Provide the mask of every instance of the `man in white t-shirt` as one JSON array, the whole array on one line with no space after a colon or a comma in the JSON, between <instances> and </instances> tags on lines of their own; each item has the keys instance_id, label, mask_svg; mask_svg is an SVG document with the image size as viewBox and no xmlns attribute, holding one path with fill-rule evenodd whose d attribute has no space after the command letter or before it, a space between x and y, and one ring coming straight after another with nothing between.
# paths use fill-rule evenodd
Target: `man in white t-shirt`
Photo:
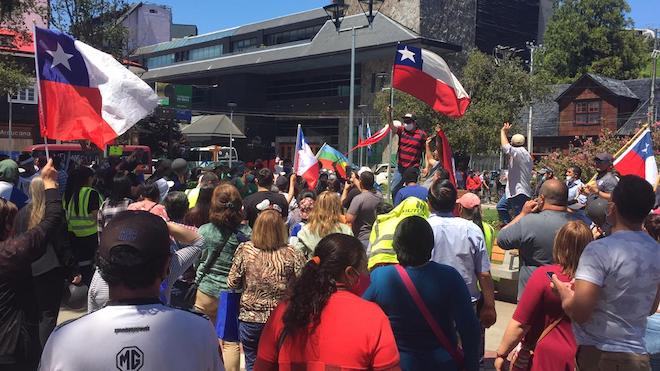
<instances>
[{"instance_id":1,"label":"man in white t-shirt","mask_svg":"<svg viewBox=\"0 0 660 371\"><path fill-rule=\"evenodd\" d=\"M217 337L210 321L200 314L172 308L161 303L158 298L161 282L168 274L170 255L168 228L162 218L144 211L125 211L114 217L104 229L98 252L98 266L102 277L109 284L110 300L104 308L58 327L49 338L41 358L40 370L55 370L82 371L99 370L144 371L158 370L187 371L220 371L224 369L219 357Z\"/></svg>"},{"instance_id":2,"label":"man in white t-shirt","mask_svg":"<svg viewBox=\"0 0 660 371\"><path fill-rule=\"evenodd\" d=\"M509 159L508 175L506 184L505 193L497 204L497 209L500 221L504 224L507 224L521 212L523 206L532 196L531 182L533 162L532 158L528 151L524 147L525 141L525 137L520 134L514 134L509 143L508 134L511 128L511 124L507 122L503 126L500 133L501 147L504 154L508 155Z\"/></svg>"},{"instance_id":3,"label":"man in white t-shirt","mask_svg":"<svg viewBox=\"0 0 660 371\"><path fill-rule=\"evenodd\" d=\"M611 235L590 243L581 254L574 284L561 282L555 277L551 280L561 297L563 310L571 318L578 347L576 358L578 367L581 371L600 370L651 370L644 340L647 316L656 312L660 298L660 245L642 229L642 223L654 204L655 199L652 186L642 178L635 176L623 176L611 194L612 201L608 206L607 220L613 225Z\"/></svg>"}]
</instances>

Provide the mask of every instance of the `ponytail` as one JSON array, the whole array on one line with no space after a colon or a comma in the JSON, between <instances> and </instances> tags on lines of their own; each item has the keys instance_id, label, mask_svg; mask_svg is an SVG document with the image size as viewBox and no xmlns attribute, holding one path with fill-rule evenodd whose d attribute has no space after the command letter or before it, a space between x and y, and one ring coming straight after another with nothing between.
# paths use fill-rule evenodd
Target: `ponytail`
<instances>
[{"instance_id":1,"label":"ponytail","mask_svg":"<svg viewBox=\"0 0 660 371\"><path fill-rule=\"evenodd\" d=\"M345 268L349 266L358 267L366 258L363 247L359 240L352 236L336 233L332 233L323 238L316 247L314 258L303 267L301 274L293 283L288 299L288 305L283 317L285 335L290 335L307 328L310 323L312 324L312 333L318 325L321 314L331 295L337 291L337 279L341 278L344 273Z\"/></svg>"}]
</instances>

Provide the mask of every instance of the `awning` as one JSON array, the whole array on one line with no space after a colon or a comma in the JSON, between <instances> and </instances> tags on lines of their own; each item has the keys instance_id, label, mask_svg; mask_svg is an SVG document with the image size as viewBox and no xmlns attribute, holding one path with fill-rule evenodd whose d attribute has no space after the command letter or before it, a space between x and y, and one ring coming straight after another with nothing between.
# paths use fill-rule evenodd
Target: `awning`
<instances>
[{"instance_id":1,"label":"awning","mask_svg":"<svg viewBox=\"0 0 660 371\"><path fill-rule=\"evenodd\" d=\"M232 138L246 138L245 134L225 115L204 115L202 116L193 116L190 124L182 128L182 132L188 139L196 142L207 141L211 141L218 138L229 138L231 132Z\"/></svg>"}]
</instances>

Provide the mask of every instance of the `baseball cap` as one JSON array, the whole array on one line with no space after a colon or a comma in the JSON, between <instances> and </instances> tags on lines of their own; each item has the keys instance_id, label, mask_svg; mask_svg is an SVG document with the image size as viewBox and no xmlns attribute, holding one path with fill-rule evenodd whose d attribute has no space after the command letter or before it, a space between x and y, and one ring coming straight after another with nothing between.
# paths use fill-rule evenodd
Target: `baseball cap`
<instances>
[{"instance_id":1,"label":"baseball cap","mask_svg":"<svg viewBox=\"0 0 660 371\"><path fill-rule=\"evenodd\" d=\"M402 120L403 118L405 122L406 119L414 120L412 121L416 120L416 118L414 114L410 113L407 113L402 116Z\"/></svg>"},{"instance_id":2,"label":"baseball cap","mask_svg":"<svg viewBox=\"0 0 660 371\"><path fill-rule=\"evenodd\" d=\"M519 134L515 134L512 136L511 143L514 146L523 146L525 142L525 138L523 135Z\"/></svg>"},{"instance_id":3,"label":"baseball cap","mask_svg":"<svg viewBox=\"0 0 660 371\"><path fill-rule=\"evenodd\" d=\"M480 205L480 200L478 196L473 193L469 192L468 192L456 200L456 203L461 205L464 208L468 209L472 209Z\"/></svg>"},{"instance_id":4,"label":"baseball cap","mask_svg":"<svg viewBox=\"0 0 660 371\"><path fill-rule=\"evenodd\" d=\"M278 176L275 182L276 187L280 188L285 187L287 187L289 183L289 179L285 176L282 175Z\"/></svg>"},{"instance_id":5,"label":"baseball cap","mask_svg":"<svg viewBox=\"0 0 660 371\"><path fill-rule=\"evenodd\" d=\"M171 162L171 168L174 172L178 172L187 168L187 162L185 159L181 158L178 158Z\"/></svg>"},{"instance_id":6,"label":"baseball cap","mask_svg":"<svg viewBox=\"0 0 660 371\"><path fill-rule=\"evenodd\" d=\"M160 202L163 202L169 191L170 187L174 185L174 181L168 181L163 178L159 178L161 179L156 180L155 184L157 187L159 191L160 197Z\"/></svg>"},{"instance_id":7,"label":"baseball cap","mask_svg":"<svg viewBox=\"0 0 660 371\"><path fill-rule=\"evenodd\" d=\"M585 210L586 216L593 221L596 225L601 226L606 223L606 217L607 211L608 201L602 198L597 198L588 201Z\"/></svg>"},{"instance_id":8,"label":"baseball cap","mask_svg":"<svg viewBox=\"0 0 660 371\"><path fill-rule=\"evenodd\" d=\"M104 229L100 240L98 252L99 256L109 260L111 251L115 246L129 246L139 251L140 255L145 258L145 260L170 254L170 244L168 228L164 220L160 217L145 211L129 211L121 212L111 219Z\"/></svg>"},{"instance_id":9,"label":"baseball cap","mask_svg":"<svg viewBox=\"0 0 660 371\"><path fill-rule=\"evenodd\" d=\"M604 152L603 152L595 155L594 159L597 160L605 162L612 162L613 160L613 156L608 153Z\"/></svg>"}]
</instances>

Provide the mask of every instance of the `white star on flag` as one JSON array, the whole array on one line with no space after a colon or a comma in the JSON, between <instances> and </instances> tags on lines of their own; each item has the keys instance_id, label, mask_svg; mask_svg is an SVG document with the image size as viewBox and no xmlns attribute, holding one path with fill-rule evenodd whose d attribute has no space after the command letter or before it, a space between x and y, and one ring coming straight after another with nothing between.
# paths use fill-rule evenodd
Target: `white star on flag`
<instances>
[{"instance_id":1,"label":"white star on flag","mask_svg":"<svg viewBox=\"0 0 660 371\"><path fill-rule=\"evenodd\" d=\"M49 50L45 51L50 55L51 55L53 59L51 64L51 68L53 68L60 64L65 67L71 72L71 68L69 64L69 60L74 56L71 54L65 53L63 49L59 43L57 43L57 48L55 51Z\"/></svg>"},{"instance_id":2,"label":"white star on flag","mask_svg":"<svg viewBox=\"0 0 660 371\"><path fill-rule=\"evenodd\" d=\"M401 60L402 62L407 59L411 60L413 63L417 63L416 62L414 58L415 57L415 53L414 52L407 49L407 45L403 50L400 50L397 52L401 54Z\"/></svg>"}]
</instances>

